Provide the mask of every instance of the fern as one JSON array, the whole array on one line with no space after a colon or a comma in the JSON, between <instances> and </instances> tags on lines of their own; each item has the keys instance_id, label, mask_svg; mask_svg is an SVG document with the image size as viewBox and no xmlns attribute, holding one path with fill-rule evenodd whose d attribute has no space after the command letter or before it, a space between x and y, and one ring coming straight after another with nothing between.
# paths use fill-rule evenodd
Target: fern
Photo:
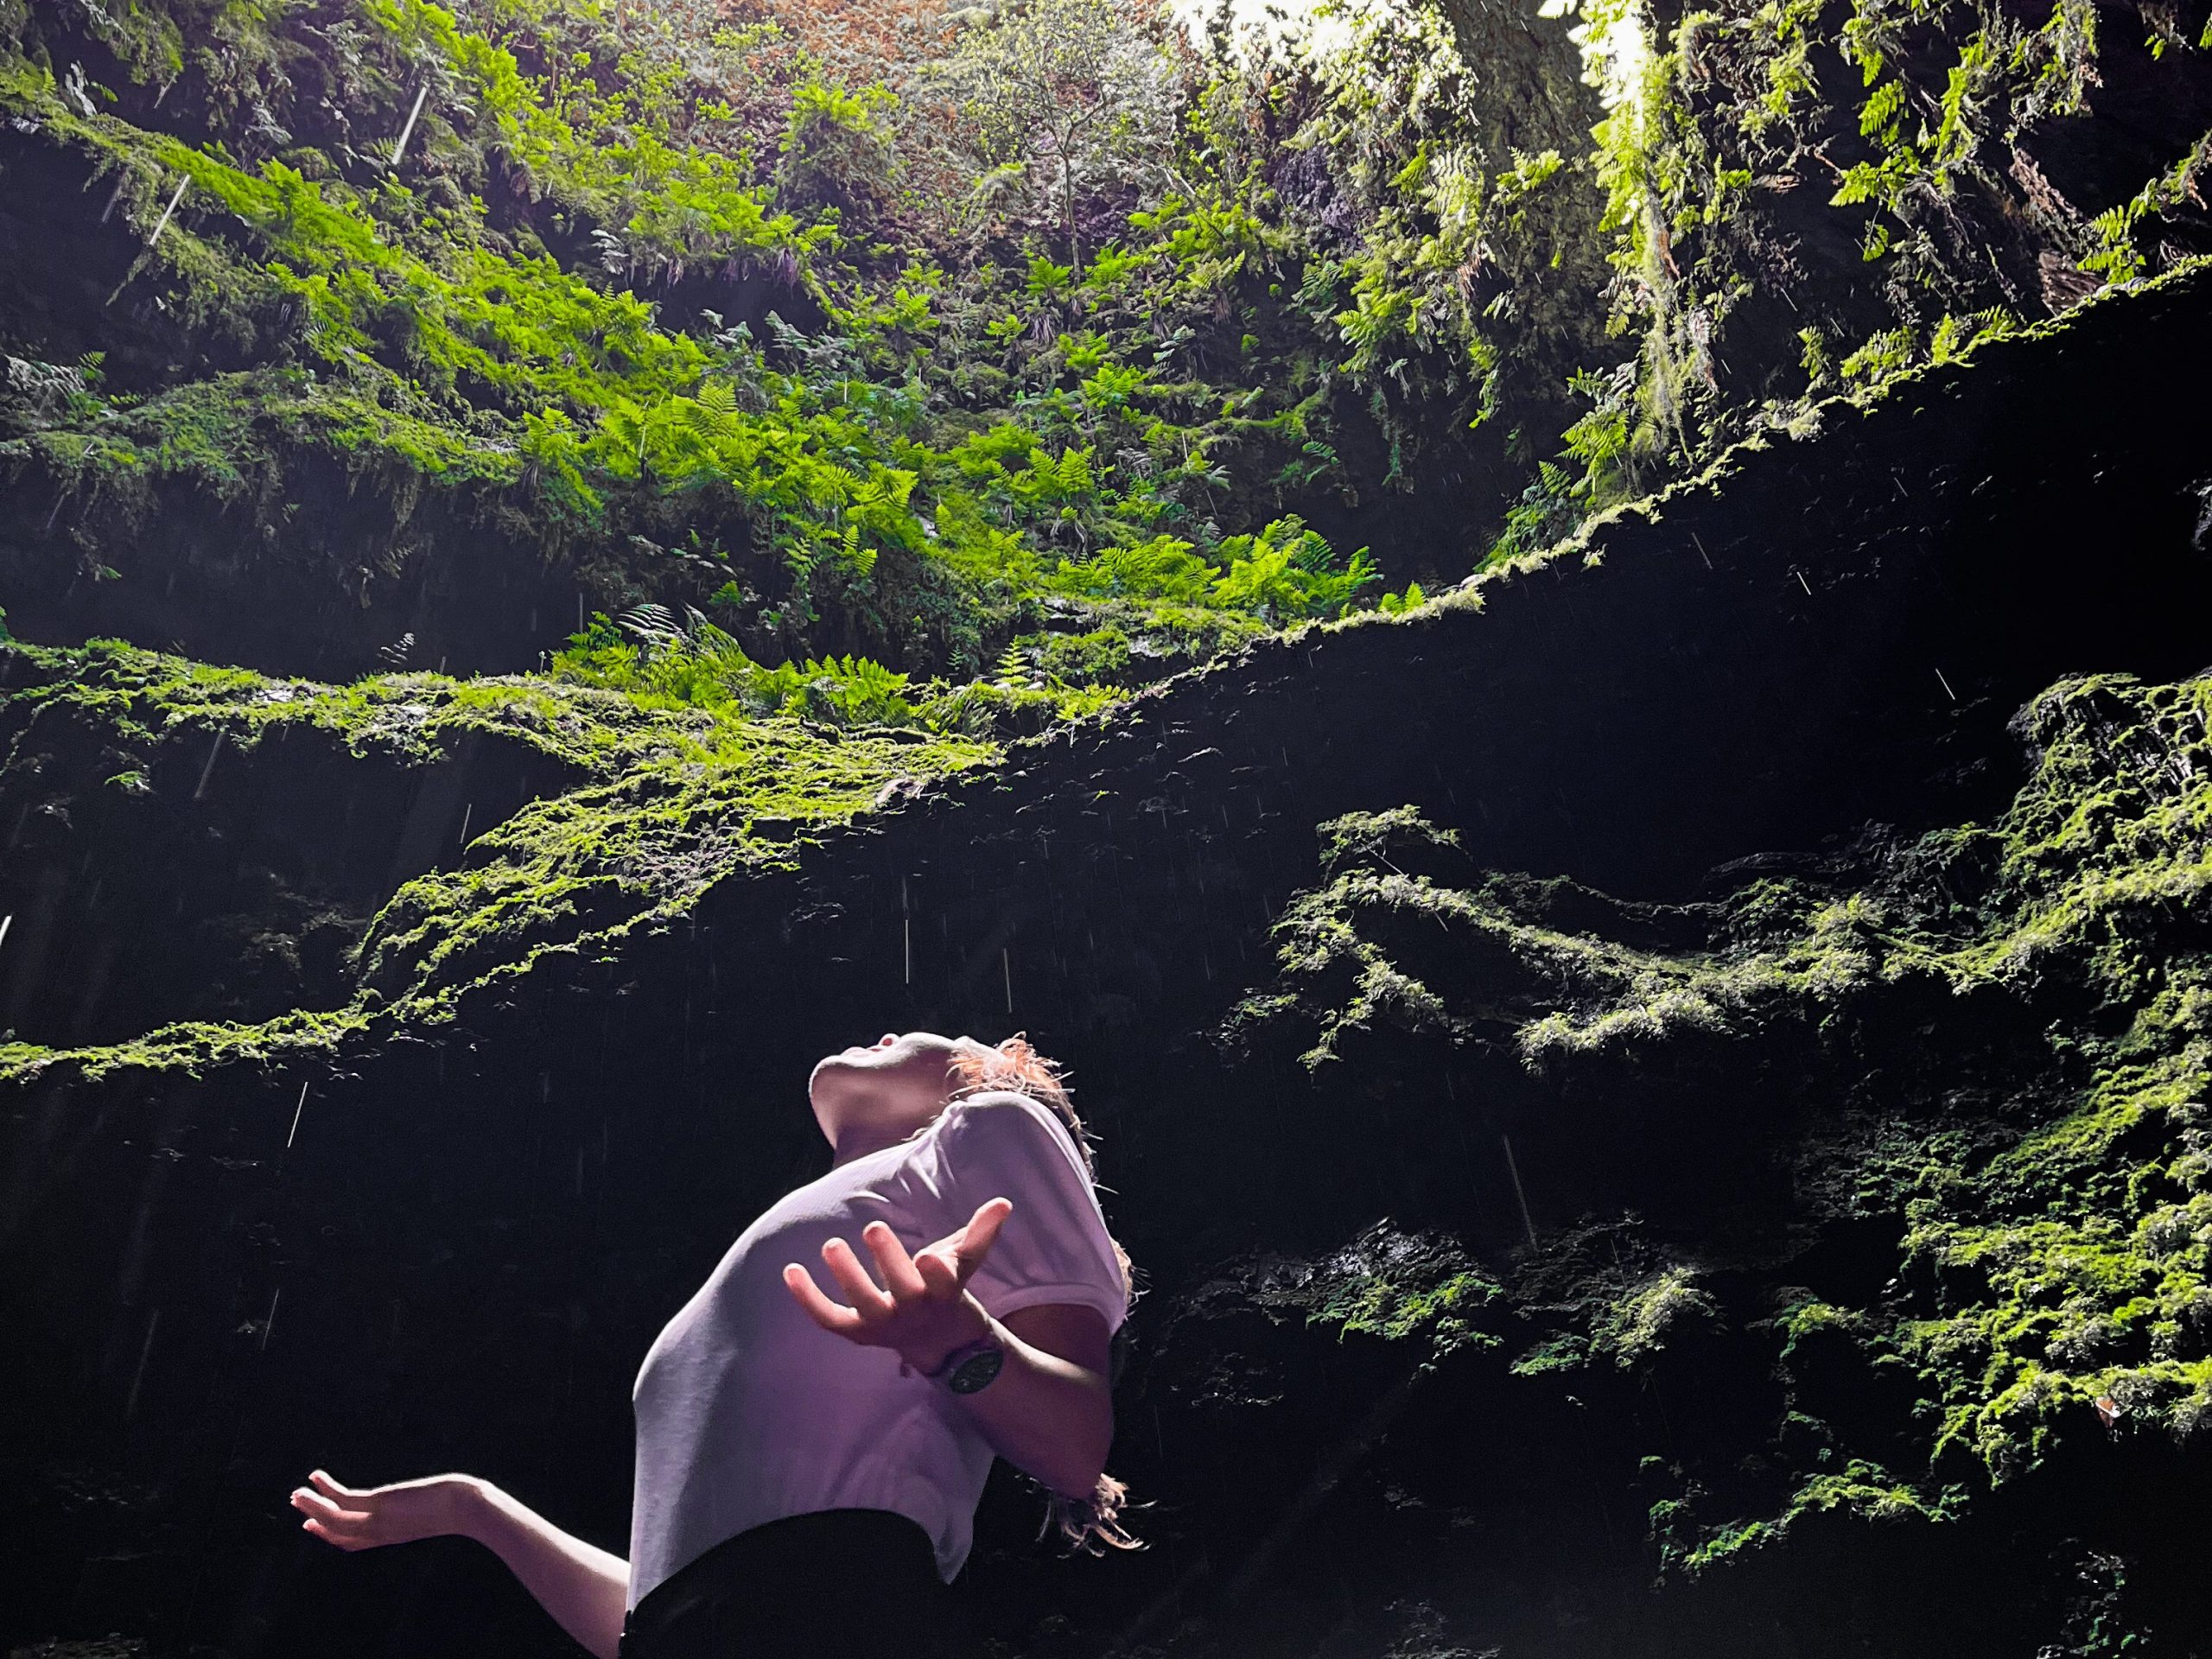
<instances>
[{"instance_id":1,"label":"fern","mask_svg":"<svg viewBox=\"0 0 2212 1659\"><path fill-rule=\"evenodd\" d=\"M1042 256L1033 256L1029 262L1026 287L1027 292L1033 296L1052 296L1070 292L1074 284L1074 266L1058 264Z\"/></svg>"},{"instance_id":2,"label":"fern","mask_svg":"<svg viewBox=\"0 0 2212 1659\"><path fill-rule=\"evenodd\" d=\"M1409 582L1402 594L1383 594L1378 600L1376 608L1387 614L1402 614L1420 607L1426 601L1426 595L1419 582Z\"/></svg>"},{"instance_id":3,"label":"fern","mask_svg":"<svg viewBox=\"0 0 2212 1659\"><path fill-rule=\"evenodd\" d=\"M1235 536L1222 542L1221 553L1230 561L1228 572L1213 583L1211 598L1224 607L1245 611L1269 622L1340 616L1360 591L1380 579L1363 547L1339 564L1327 541L1294 515L1273 522L1256 535Z\"/></svg>"}]
</instances>

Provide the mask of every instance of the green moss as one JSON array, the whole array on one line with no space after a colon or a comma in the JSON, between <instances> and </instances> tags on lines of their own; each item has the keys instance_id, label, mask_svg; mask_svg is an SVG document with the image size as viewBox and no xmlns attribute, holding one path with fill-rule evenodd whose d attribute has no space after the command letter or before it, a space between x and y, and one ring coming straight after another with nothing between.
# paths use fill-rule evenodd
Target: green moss
<instances>
[{"instance_id":1,"label":"green moss","mask_svg":"<svg viewBox=\"0 0 2212 1659\"><path fill-rule=\"evenodd\" d=\"M515 741L594 777L612 779L639 765L677 758L701 761L726 753L745 722L699 709L654 708L628 696L531 675L459 679L435 673L382 674L342 686L267 676L251 670L210 665L111 640L95 640L80 648L59 649L10 644L17 681L0 694L14 709L35 718L64 715L93 722L131 742L156 742L186 731L224 734L226 741L250 751L270 736L295 729L316 732L348 753L417 765L446 757L463 736L482 733Z\"/></svg>"},{"instance_id":2,"label":"green moss","mask_svg":"<svg viewBox=\"0 0 2212 1659\"><path fill-rule=\"evenodd\" d=\"M1259 1276L1254 1300L1273 1317L1295 1314L1307 1325L1333 1331L1339 1341L1356 1336L1394 1343L1415 1342L1422 1353L1421 1365L1432 1365L1457 1351L1494 1348L1501 1339L1489 1326L1488 1311L1501 1295L1500 1287L1451 1241L1433 1235L1404 1233L1382 1222L1329 1257L1288 1272L1271 1271Z\"/></svg>"},{"instance_id":3,"label":"green moss","mask_svg":"<svg viewBox=\"0 0 2212 1659\"><path fill-rule=\"evenodd\" d=\"M620 693L529 676L461 681L430 674L389 675L338 687L204 665L111 641L69 651L7 645L13 683L0 697L14 734L6 765L48 720L79 721L123 753L214 734L249 754L275 734L310 732L341 753L420 767L448 757L472 734L514 741L582 774L582 786L534 801L468 842L457 864L407 881L382 905L356 957L356 995L343 1010L292 1014L257 1027L177 1026L111 1047L59 1052L16 1044L0 1051L0 1077L29 1076L61 1065L91 1077L120 1066L194 1069L296 1049L322 1049L379 1026L435 1024L451 1018L465 994L527 974L550 953L590 956L614 950L632 931L668 925L717 880L791 866L804 846L932 779L995 763L1000 748L977 738L884 729L842 730L725 709L652 706Z\"/></svg>"},{"instance_id":4,"label":"green moss","mask_svg":"<svg viewBox=\"0 0 2212 1659\"><path fill-rule=\"evenodd\" d=\"M1770 1324L1783 1338L1779 1357L1785 1362L1794 1354L1800 1344L1826 1332L1858 1337L1871 1328L1865 1315L1808 1295L1790 1302Z\"/></svg>"},{"instance_id":5,"label":"green moss","mask_svg":"<svg viewBox=\"0 0 2212 1659\"><path fill-rule=\"evenodd\" d=\"M1465 1344L1497 1345L1497 1336L1468 1328L1467 1315L1488 1305L1499 1294L1497 1286L1479 1273L1463 1270L1433 1286L1408 1289L1374 1279L1364 1280L1338 1294L1311 1315L1312 1321L1333 1325L1340 1335L1362 1332L1395 1341L1418 1334L1427 1335L1439 1353Z\"/></svg>"},{"instance_id":6,"label":"green moss","mask_svg":"<svg viewBox=\"0 0 2212 1659\"><path fill-rule=\"evenodd\" d=\"M54 1047L20 1042L0 1043L0 1084L25 1084L52 1073L93 1081L120 1071L178 1072L194 1077L235 1064L281 1067L306 1058L335 1053L340 1045L371 1030L371 1020L359 1008L350 1008L327 1013L299 1011L255 1026L197 1022L175 1024L122 1043L80 1047Z\"/></svg>"},{"instance_id":7,"label":"green moss","mask_svg":"<svg viewBox=\"0 0 2212 1659\"><path fill-rule=\"evenodd\" d=\"M410 1019L437 1017L450 988L527 974L545 952L610 951L632 930L663 924L685 911L709 886L734 874L795 867L798 849L876 805L886 791L995 761L997 747L963 737L829 733L777 719L715 732L713 743L672 742L628 768L620 779L530 805L471 842L462 868L435 872L403 886L376 918L360 951L364 994Z\"/></svg>"},{"instance_id":8,"label":"green moss","mask_svg":"<svg viewBox=\"0 0 2212 1659\"><path fill-rule=\"evenodd\" d=\"M1449 843L1406 808L1325 824L1322 882L1289 899L1275 928L1279 979L1245 1001L1234 1022L1243 1043L1282 1028L1315 1065L1391 1028L1414 1040L1513 1047L1541 1077L1710 1076L1715 1110L1736 1109L1745 1067L1780 1043L1795 1057L1831 1055L1841 1075L1802 1085L1853 1103L1808 1130L1798 1154L1808 1217L1886 1221L1895 1230L1894 1278L1873 1306L1848 1306L1803 1286L1773 1287L1775 1315L1738 1326L1688 1261L1633 1258L1573 1232L1554 1235L1510 1287L1505 1308L1541 1328L1511 1370L1529 1378L1586 1369L1596 1359L1664 1370L1668 1335L1693 1320L1720 1339L1767 1344L1788 1386L1815 1352L1914 1378L1921 1414L1860 1431L1917 1446L1918 1468L1877 1446L1824 1440L1815 1462L1782 1443L1766 1454L1795 1474L1768 1510L1722 1517L1711 1491L1667 1500L1670 1559L1700 1566L1770 1537L1815 1510L1937 1519L1956 1511L1967 1469L1993 1482L2016 1478L2063 1439L2153 1432L2192 1436L2212 1421L2212 959L2190 928L2212 867L2212 676L2162 686L2096 676L2061 682L2022 712L2033 769L2002 819L1866 849L1853 869L1813 877L1758 878L1709 905L1630 906L1562 882L1494 875L1457 884L1398 864ZM2036 1047L2009 1060L2010 1091L1974 1115L1941 1105L2007 1020ZM1866 1090L1851 1081L1901 1001L1926 1010L1908 1063L1929 1076Z\"/></svg>"},{"instance_id":9,"label":"green moss","mask_svg":"<svg viewBox=\"0 0 2212 1659\"><path fill-rule=\"evenodd\" d=\"M1964 1498L1955 1487L1931 1496L1911 1483L1897 1479L1878 1464L1854 1458L1840 1471L1816 1474L1803 1481L1781 1511L1773 1516L1702 1526L1693 1519L1691 1504L1675 1504L1663 1516L1654 1510L1654 1534L1661 1541L1662 1560L1692 1572L1713 1566L1742 1551L1777 1545L1808 1515L1841 1510L1874 1522L1914 1520L1939 1522L1956 1518Z\"/></svg>"},{"instance_id":10,"label":"green moss","mask_svg":"<svg viewBox=\"0 0 2212 1659\"><path fill-rule=\"evenodd\" d=\"M1695 1269L1679 1264L1668 1267L1637 1285L1607 1307L1593 1323L1590 1343L1593 1352L1611 1353L1617 1365L1627 1370L1664 1348L1669 1332L1688 1322L1713 1321L1719 1311L1713 1297L1697 1287Z\"/></svg>"},{"instance_id":11,"label":"green moss","mask_svg":"<svg viewBox=\"0 0 2212 1659\"><path fill-rule=\"evenodd\" d=\"M1510 1370L1514 1376L1535 1377L1553 1372L1569 1372L1580 1370L1588 1362L1589 1348L1586 1337L1576 1332L1555 1332L1526 1351L1510 1364Z\"/></svg>"}]
</instances>

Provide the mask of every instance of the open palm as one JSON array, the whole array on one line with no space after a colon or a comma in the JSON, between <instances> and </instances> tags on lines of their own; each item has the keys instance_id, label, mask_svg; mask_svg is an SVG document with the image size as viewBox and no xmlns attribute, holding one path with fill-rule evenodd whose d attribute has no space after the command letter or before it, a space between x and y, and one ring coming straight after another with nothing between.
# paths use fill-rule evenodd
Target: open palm
<instances>
[{"instance_id":1,"label":"open palm","mask_svg":"<svg viewBox=\"0 0 2212 1659\"><path fill-rule=\"evenodd\" d=\"M822 1327L861 1345L888 1347L925 1365L988 1329L988 1316L965 1288L987 1256L1014 1205L1002 1196L981 1205L964 1226L910 1255L887 1224L872 1221L861 1234L882 1280L880 1285L842 1237L831 1237L822 1248L823 1261L848 1301L842 1305L825 1294L805 1267L794 1262L784 1268L785 1281L803 1308Z\"/></svg>"},{"instance_id":2,"label":"open palm","mask_svg":"<svg viewBox=\"0 0 2212 1659\"><path fill-rule=\"evenodd\" d=\"M456 1481L452 1476L437 1476L369 1489L350 1489L319 1469L309 1476L311 1485L295 1489L289 1500L303 1516L302 1529L345 1550L354 1551L440 1535L455 1529Z\"/></svg>"}]
</instances>

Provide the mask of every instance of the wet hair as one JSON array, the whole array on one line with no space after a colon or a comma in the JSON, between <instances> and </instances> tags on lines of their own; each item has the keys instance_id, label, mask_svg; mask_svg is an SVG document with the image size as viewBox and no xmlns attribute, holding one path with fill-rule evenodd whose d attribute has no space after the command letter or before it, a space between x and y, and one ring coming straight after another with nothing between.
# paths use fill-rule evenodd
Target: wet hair
<instances>
[{"instance_id":1,"label":"wet hair","mask_svg":"<svg viewBox=\"0 0 2212 1659\"><path fill-rule=\"evenodd\" d=\"M996 1045L960 1049L951 1062L954 1099L984 1092L1007 1091L1023 1095L1051 1109L1068 1129L1087 1176L1096 1181L1095 1160L1089 1136L1073 1106L1065 1068L1039 1052L1019 1033ZM1093 1492L1083 1497L1047 1491L1049 1507L1044 1530L1057 1529L1072 1551L1097 1554L1106 1547L1125 1549L1143 1548L1142 1542L1127 1531L1120 1516L1128 1500L1126 1484L1102 1471ZM1137 1294L1134 1266L1124 1247L1109 1234L1128 1300L1134 1301Z\"/></svg>"}]
</instances>

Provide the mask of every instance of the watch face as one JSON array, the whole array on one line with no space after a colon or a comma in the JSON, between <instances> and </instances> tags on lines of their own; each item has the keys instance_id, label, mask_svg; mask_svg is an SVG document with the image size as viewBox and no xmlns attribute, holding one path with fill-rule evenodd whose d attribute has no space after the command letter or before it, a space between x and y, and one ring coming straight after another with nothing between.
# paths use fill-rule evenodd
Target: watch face
<instances>
[{"instance_id":1,"label":"watch face","mask_svg":"<svg viewBox=\"0 0 2212 1659\"><path fill-rule=\"evenodd\" d=\"M951 1392L968 1395L980 1390L995 1378L1003 1365L1005 1357L1003 1350L995 1346L971 1356L955 1369L947 1382Z\"/></svg>"}]
</instances>

